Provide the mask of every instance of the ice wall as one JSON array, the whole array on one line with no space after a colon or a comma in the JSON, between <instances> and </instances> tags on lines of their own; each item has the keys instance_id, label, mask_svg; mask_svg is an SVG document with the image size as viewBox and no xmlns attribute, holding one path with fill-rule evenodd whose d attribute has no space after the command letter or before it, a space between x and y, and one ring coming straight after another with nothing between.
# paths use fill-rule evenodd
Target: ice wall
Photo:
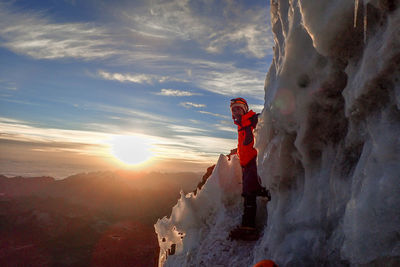
<instances>
[{"instance_id":1,"label":"ice wall","mask_svg":"<svg viewBox=\"0 0 400 267\"><path fill-rule=\"evenodd\" d=\"M266 94L263 124L258 129L257 147L259 151L258 163L263 181L272 191L273 199L269 206L269 218L263 241L259 244L258 248L269 248L265 256L262 250L256 257L271 257L283 265L309 265L318 266L325 264L339 266L380 263L399 260L400 250L400 84L400 24L399 3L395 1L359 1L358 10L354 10L356 4L350 0L320 1L271 1L272 23L276 41L275 56L266 80Z\"/></svg>"},{"instance_id":2,"label":"ice wall","mask_svg":"<svg viewBox=\"0 0 400 267\"><path fill-rule=\"evenodd\" d=\"M263 184L271 190L272 200L268 205L268 218L260 216L257 223L265 228L261 239L255 243L225 242L229 229L239 222L241 214L241 197L237 192L225 201L225 191L219 187L218 179L240 179L240 170L222 156L212 176L197 196L183 196L174 208L171 217L160 220L156 226L159 238L176 233L160 242L162 249L167 249L169 242L178 244L176 253L168 258L164 266L249 266L262 259L273 259L281 266L399 266L400 258L400 28L400 4L398 0L271 0L271 23L275 37L274 58L266 78L265 89L265 106L256 134L256 146L259 152L258 165ZM176 238L179 231L186 235L182 238ZM260 209L266 210L266 204L259 203Z\"/></svg>"}]
</instances>

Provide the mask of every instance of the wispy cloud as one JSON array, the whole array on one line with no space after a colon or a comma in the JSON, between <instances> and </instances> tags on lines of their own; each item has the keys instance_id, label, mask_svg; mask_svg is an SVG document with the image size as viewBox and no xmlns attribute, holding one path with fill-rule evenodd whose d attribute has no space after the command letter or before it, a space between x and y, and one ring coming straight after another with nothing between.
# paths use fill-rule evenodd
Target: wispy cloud
<instances>
[{"instance_id":1,"label":"wispy cloud","mask_svg":"<svg viewBox=\"0 0 400 267\"><path fill-rule=\"evenodd\" d=\"M0 79L0 90L2 89L11 91L15 91L18 90L17 86L15 82L11 82L4 80Z\"/></svg>"},{"instance_id":2,"label":"wispy cloud","mask_svg":"<svg viewBox=\"0 0 400 267\"><path fill-rule=\"evenodd\" d=\"M163 161L173 159L184 161L191 161L199 163L209 162L213 162L220 153L225 153L235 146L235 139L214 137L210 136L205 129L180 125L167 125L176 134L161 136L143 134L132 131L128 131L120 133L113 133L110 131L97 131L69 130L39 127L25 121L2 117L0 120L0 139L3 149L8 148L8 144L24 143L25 153L37 152L44 153L64 153L93 156L104 158L112 158L110 147L112 146L112 140L122 135L131 138L135 136L139 136L143 139L148 140L152 152L156 160ZM110 127L101 127L104 129L110 129Z\"/></svg>"},{"instance_id":3,"label":"wispy cloud","mask_svg":"<svg viewBox=\"0 0 400 267\"><path fill-rule=\"evenodd\" d=\"M104 152L101 148L104 143L103 140L107 140L107 136L103 133L75 130L68 130L52 128L43 128L33 125L28 122L6 118L0 118L0 139L34 143L51 145L52 149L68 149L70 152L72 143L74 152L89 154L101 154ZM88 149L89 145L94 146L93 149Z\"/></svg>"},{"instance_id":4,"label":"wispy cloud","mask_svg":"<svg viewBox=\"0 0 400 267\"><path fill-rule=\"evenodd\" d=\"M146 2L139 9L136 5L131 7L116 7L114 11L120 21L121 27L116 28L112 25L105 23L58 23L44 12L24 11L17 9L10 4L0 3L0 45L20 54L28 55L34 58L43 59L73 58L87 60L105 59L117 61L121 64L130 64L134 60L138 66L142 66L147 70L140 73L115 73L100 69L97 74L104 79L145 84L168 82L173 81L190 83L195 87L223 95L250 95L262 100L264 93L263 88L267 68L258 70L237 67L236 61L222 63L215 61L200 60L194 55L177 54L171 51L175 44L183 45L182 40L190 40L197 44L193 49L215 50L214 52L244 54L249 57L259 58L272 52L272 36L268 27L266 10L248 10L242 13L240 4L232 1L218 3L202 2L203 10L191 2L174 0L168 2L162 1ZM211 16L203 11L215 8ZM173 95L172 90L159 93Z\"/></svg>"},{"instance_id":5,"label":"wispy cloud","mask_svg":"<svg viewBox=\"0 0 400 267\"><path fill-rule=\"evenodd\" d=\"M232 132L236 133L237 131L233 125L234 125L233 122L231 126L229 126L222 124L216 124L214 125L216 129L220 130L221 131Z\"/></svg>"},{"instance_id":6,"label":"wispy cloud","mask_svg":"<svg viewBox=\"0 0 400 267\"><path fill-rule=\"evenodd\" d=\"M196 93L188 91L179 90L173 89L161 89L161 91L155 94L158 94L156 95L168 96L172 96L181 97L188 96L201 95L200 93Z\"/></svg>"},{"instance_id":7,"label":"wispy cloud","mask_svg":"<svg viewBox=\"0 0 400 267\"><path fill-rule=\"evenodd\" d=\"M199 4L188 1L175 0L171 1L153 1L140 4L135 3L130 6L120 4L113 8L113 13L121 25L116 29L114 24L100 23L60 23L48 16L43 12L21 11L6 3L0 3L0 36L3 40L0 45L17 53L24 54L39 59L76 58L88 60L109 58L111 57L143 59L150 60L154 58L169 56L158 52L160 43L169 44L176 42L188 40L194 41L204 50L218 53L224 51L224 47L231 47L231 52L244 54L248 57L261 58L268 54L272 54L273 39L267 22L269 14L265 10L253 9L242 12L243 6L234 1L216 3L212 1L203 1L200 5L204 7L199 9ZM214 12L203 12L212 8ZM111 12L104 8L101 12Z\"/></svg>"},{"instance_id":8,"label":"wispy cloud","mask_svg":"<svg viewBox=\"0 0 400 267\"><path fill-rule=\"evenodd\" d=\"M204 104L200 104L189 102L181 102L180 105L186 108L192 108L190 107L199 108L203 108L207 106Z\"/></svg>"},{"instance_id":9,"label":"wispy cloud","mask_svg":"<svg viewBox=\"0 0 400 267\"><path fill-rule=\"evenodd\" d=\"M188 1L173 0L169 2L157 0L151 2L151 4L143 7L139 12L135 12L136 6L132 6L130 9L121 11L125 18L131 21L140 28L140 30L147 32L159 37L169 39L173 39L180 38L178 39L188 40L196 36L202 35L207 31L207 27L198 16L194 13L190 4Z\"/></svg>"},{"instance_id":10,"label":"wispy cloud","mask_svg":"<svg viewBox=\"0 0 400 267\"><path fill-rule=\"evenodd\" d=\"M249 108L256 112L260 112L264 109L264 105L249 104Z\"/></svg>"},{"instance_id":11,"label":"wispy cloud","mask_svg":"<svg viewBox=\"0 0 400 267\"><path fill-rule=\"evenodd\" d=\"M205 94L204 98L215 95L252 97L262 100L264 95L264 84L267 62L264 70L257 62L272 52L273 41L269 26L267 9L258 9L236 0L222 1L201 0L197 1L169 0L103 2L100 15L95 13L100 11L93 6L93 22L81 22L91 18L75 21L80 16L51 16L52 8L40 10L29 7L19 8L15 1L0 1L0 46L21 55L47 60L68 59L75 64L83 60L96 62L85 63L85 67L90 68L86 74L92 78L124 83L153 84L181 81L184 85L165 84L155 89L160 96L182 97L182 101L197 101L188 97ZM97 101L104 101L111 104L90 103L84 98L74 110L85 109L102 115L101 119L91 116L89 111L82 119L88 122L77 126L80 130L67 130L41 126L31 122L0 118L0 140L32 143L32 151L45 152L67 151L71 153L99 155L107 153L108 139L117 134L129 135L142 133L153 140L155 155L163 159L173 158L196 162L209 160L221 153L229 151L236 143L234 139L212 137L222 132L233 132L233 126L222 123L214 125L221 118L231 123L231 117L204 110L207 106L201 103L183 102L179 105L195 110L193 118L169 117L165 114L158 114L138 109L145 106L139 96L135 96L134 109L128 108L130 101L123 107L99 97ZM0 83L3 94L18 95L18 85L23 89L24 83L4 83ZM6 101L39 101L31 104L43 104L38 99L14 98ZM68 0L78 9L80 1ZM68 124L60 116L59 121L63 125ZM203 125L211 119L212 124ZM244 57L251 60L243 62ZM220 55L210 55L210 52Z\"/></svg>"},{"instance_id":12,"label":"wispy cloud","mask_svg":"<svg viewBox=\"0 0 400 267\"><path fill-rule=\"evenodd\" d=\"M215 161L217 156L222 153L226 153L236 145L236 140L234 139L223 138L213 137L202 135L181 135L175 137L172 139L160 139L159 143L155 145L155 153L158 157L163 158L181 158L184 154L184 159L189 160L198 161L207 160L211 162Z\"/></svg>"},{"instance_id":13,"label":"wispy cloud","mask_svg":"<svg viewBox=\"0 0 400 267\"><path fill-rule=\"evenodd\" d=\"M261 71L237 67L232 63L220 63L201 60L193 61L197 68L197 75L191 80L198 86L204 90L223 95L232 96L240 95L245 96L251 96L260 99L260 100L264 98L264 91L265 73Z\"/></svg>"},{"instance_id":14,"label":"wispy cloud","mask_svg":"<svg viewBox=\"0 0 400 267\"><path fill-rule=\"evenodd\" d=\"M117 28L112 24L97 22L86 23L76 22L61 23L47 15L45 11L27 11L16 8L9 3L0 3L0 36L1 40L0 45L16 53L30 56L36 59L50 59L71 58L87 60L106 59L122 61L138 60L150 62L168 58L168 55L162 55L153 49L149 49L147 44L158 43L162 42L141 32L132 30L125 25L121 25Z\"/></svg>"},{"instance_id":15,"label":"wispy cloud","mask_svg":"<svg viewBox=\"0 0 400 267\"><path fill-rule=\"evenodd\" d=\"M189 123L190 122L193 124L200 124L201 122L201 121L193 119L189 119Z\"/></svg>"},{"instance_id":16,"label":"wispy cloud","mask_svg":"<svg viewBox=\"0 0 400 267\"><path fill-rule=\"evenodd\" d=\"M210 115L216 117L227 119L229 119L229 117L221 114L215 113L210 112L201 110L202 111L197 111L200 113Z\"/></svg>"},{"instance_id":17,"label":"wispy cloud","mask_svg":"<svg viewBox=\"0 0 400 267\"><path fill-rule=\"evenodd\" d=\"M144 84L152 84L156 82L162 83L168 81L185 81L183 80L172 77L162 76L150 74L129 74L115 73L111 73L101 70L98 71L99 76L107 80L114 80L120 82L128 82Z\"/></svg>"},{"instance_id":18,"label":"wispy cloud","mask_svg":"<svg viewBox=\"0 0 400 267\"><path fill-rule=\"evenodd\" d=\"M11 118L4 117L0 117L0 122L3 123L20 123L18 124L26 123L25 121L21 120L19 120Z\"/></svg>"},{"instance_id":19,"label":"wispy cloud","mask_svg":"<svg viewBox=\"0 0 400 267\"><path fill-rule=\"evenodd\" d=\"M269 26L269 13L264 9L251 9L244 11L244 9L238 1L226 1L217 3L213 1L199 1L195 4L189 1L174 0L169 2L161 1L153 1L151 6L144 7L141 13L135 13L131 10L123 12L125 18L127 18L143 30L154 34L163 38L176 38L184 40L194 40L198 43L206 50L210 52L221 53L226 46L238 46L232 49L238 53L246 54L249 57L261 58L272 53L273 40Z\"/></svg>"},{"instance_id":20,"label":"wispy cloud","mask_svg":"<svg viewBox=\"0 0 400 267\"><path fill-rule=\"evenodd\" d=\"M273 38L271 34L269 34L271 31L267 22L268 15L264 13L264 10L254 11L250 10L245 12L249 19L247 21L233 22L231 26L216 32L211 35L210 41L206 49L210 52L217 53L221 52L224 48L233 44L242 44L236 51L249 57L262 58L269 54L270 55L272 54ZM259 23L265 20L265 24Z\"/></svg>"},{"instance_id":21,"label":"wispy cloud","mask_svg":"<svg viewBox=\"0 0 400 267\"><path fill-rule=\"evenodd\" d=\"M181 142L193 148L205 154L212 154L217 155L223 153L225 153L229 151L237 145L235 139L222 138L205 136L181 136Z\"/></svg>"},{"instance_id":22,"label":"wispy cloud","mask_svg":"<svg viewBox=\"0 0 400 267\"><path fill-rule=\"evenodd\" d=\"M104 28L87 23L53 23L46 19L42 13L24 13L16 11L11 11L9 5L4 3L0 3L0 17L3 17L0 21L0 35L3 40L0 45L17 53L29 55L34 58L39 58L50 59L68 57L88 59L103 58L115 55L115 51L111 48L116 44Z\"/></svg>"},{"instance_id":23,"label":"wispy cloud","mask_svg":"<svg viewBox=\"0 0 400 267\"><path fill-rule=\"evenodd\" d=\"M158 78L153 75L138 74L138 75L125 74L117 73L110 73L100 70L99 69L98 74L103 78L109 80L113 80L121 82L126 82L139 83L144 84L142 83L152 84L154 80Z\"/></svg>"},{"instance_id":24,"label":"wispy cloud","mask_svg":"<svg viewBox=\"0 0 400 267\"><path fill-rule=\"evenodd\" d=\"M153 122L163 122L167 121L172 123L176 121L172 118L157 114L143 111L131 108L110 105L99 103L88 103L82 104L80 107L84 109L94 110L114 114L122 115L126 117L131 118L142 119L140 120L145 121L147 120Z\"/></svg>"},{"instance_id":25,"label":"wispy cloud","mask_svg":"<svg viewBox=\"0 0 400 267\"><path fill-rule=\"evenodd\" d=\"M197 128L198 127L193 127L178 125L169 125L168 127L174 131L174 132L182 134L182 133L197 134L201 133L205 133L206 131L205 129Z\"/></svg>"}]
</instances>

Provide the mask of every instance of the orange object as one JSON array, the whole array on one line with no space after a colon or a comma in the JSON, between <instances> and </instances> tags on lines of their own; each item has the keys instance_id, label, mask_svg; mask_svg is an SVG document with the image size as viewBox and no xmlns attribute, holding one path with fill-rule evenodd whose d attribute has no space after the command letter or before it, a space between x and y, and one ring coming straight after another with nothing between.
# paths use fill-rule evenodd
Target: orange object
<instances>
[{"instance_id":1,"label":"orange object","mask_svg":"<svg viewBox=\"0 0 400 267\"><path fill-rule=\"evenodd\" d=\"M254 111L250 110L249 112L243 115L240 122L234 122L238 127L238 147L237 152L239 156L240 163L242 167L246 166L249 162L257 156L257 151L254 147L254 137L252 132L255 127L257 122L254 119L254 115L257 119L257 115Z\"/></svg>"},{"instance_id":2,"label":"orange object","mask_svg":"<svg viewBox=\"0 0 400 267\"><path fill-rule=\"evenodd\" d=\"M274 261L270 260L263 260L259 262L254 265L253 267L278 267L278 266Z\"/></svg>"}]
</instances>

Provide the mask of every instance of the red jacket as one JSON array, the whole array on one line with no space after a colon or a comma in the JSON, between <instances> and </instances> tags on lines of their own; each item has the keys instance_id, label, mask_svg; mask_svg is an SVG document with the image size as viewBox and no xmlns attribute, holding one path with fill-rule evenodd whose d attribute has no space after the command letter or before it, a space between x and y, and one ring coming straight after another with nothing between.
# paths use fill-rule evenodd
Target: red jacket
<instances>
[{"instance_id":1,"label":"red jacket","mask_svg":"<svg viewBox=\"0 0 400 267\"><path fill-rule=\"evenodd\" d=\"M254 111L250 110L249 112L243 115L240 121L233 120L238 127L238 147L237 152L239 156L241 166L244 167L253 159L257 156L257 151L254 147L254 141L253 130L256 126L258 121L258 116Z\"/></svg>"}]
</instances>

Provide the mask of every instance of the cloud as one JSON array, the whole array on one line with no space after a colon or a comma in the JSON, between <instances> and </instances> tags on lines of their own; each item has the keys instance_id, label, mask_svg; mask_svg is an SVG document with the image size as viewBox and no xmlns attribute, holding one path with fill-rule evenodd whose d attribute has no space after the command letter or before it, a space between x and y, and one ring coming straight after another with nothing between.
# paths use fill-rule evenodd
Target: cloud
<instances>
[{"instance_id":1,"label":"cloud","mask_svg":"<svg viewBox=\"0 0 400 267\"><path fill-rule=\"evenodd\" d=\"M63 166L68 165L69 169L63 171L69 173L78 171L87 171L94 168L112 168L113 157L111 153L112 140L121 135L129 137L140 136L149 141L155 162L160 165L167 160L175 159L175 166L181 169L185 167L184 162L189 161L193 164L209 164L215 161L220 153L226 153L236 144L234 139L214 137L210 136L206 129L190 127L183 125L167 125L174 134L160 136L138 133L134 131L129 131L114 133L105 131L66 130L62 129L39 127L28 122L9 118L0 118L0 143L5 153L0 155L1 161L10 164L16 164L11 170L15 173L25 172L27 168L34 168L40 165L43 169L35 171L42 176L44 170L48 170L52 168L48 163L58 166L61 161ZM104 125L103 129L111 129L110 125ZM64 162L66 158L69 162Z\"/></svg>"},{"instance_id":2,"label":"cloud","mask_svg":"<svg viewBox=\"0 0 400 267\"><path fill-rule=\"evenodd\" d=\"M206 49L210 52L215 53L220 53L223 48L232 44L239 42L245 43L244 47L237 50L239 53L247 55L249 57L263 58L267 55L269 50L265 48L272 47L272 41L267 38L268 35L266 30L260 30L258 25L247 25L242 28L238 29L233 32L221 32L211 41ZM264 38L260 38L260 36L267 36Z\"/></svg>"},{"instance_id":3,"label":"cloud","mask_svg":"<svg viewBox=\"0 0 400 267\"><path fill-rule=\"evenodd\" d=\"M117 73L110 73L100 70L99 69L98 73L101 77L107 80L115 80L121 82L128 82L144 84L145 83L150 84L154 83L152 82L157 79L157 77L153 75L138 74L138 75L123 74Z\"/></svg>"},{"instance_id":4,"label":"cloud","mask_svg":"<svg viewBox=\"0 0 400 267\"><path fill-rule=\"evenodd\" d=\"M17 53L28 55L37 59L74 58L88 60L111 58L122 60L138 59L149 61L170 60L172 54L165 48L188 41L195 41L196 47L210 52L219 53L226 52L227 46L233 54L244 54L248 57L262 58L266 55L272 55L273 39L268 21L269 16L267 9L245 7L237 1L216 2L212 1L183 1L179 0L167 1L156 0L147 2L139 3L108 5L100 11L114 17L114 21L105 23L101 21L94 23L71 22L65 23L57 22L43 11L26 11L18 9L7 3L0 3L0 36L2 40L1 45ZM92 12L101 12L93 8Z\"/></svg>"},{"instance_id":5,"label":"cloud","mask_svg":"<svg viewBox=\"0 0 400 267\"><path fill-rule=\"evenodd\" d=\"M11 119L2 117L0 120L0 139L41 144L41 145L46 144L47 147L52 147L52 149L65 150L83 153L90 154L102 154L104 151L98 147L102 147L103 140L107 139L107 135L97 132L74 130L68 130L52 128L43 128L32 125L25 121ZM95 146L93 149L88 149L88 145Z\"/></svg>"},{"instance_id":6,"label":"cloud","mask_svg":"<svg viewBox=\"0 0 400 267\"><path fill-rule=\"evenodd\" d=\"M249 108L256 112L260 112L264 109L264 105L249 104Z\"/></svg>"},{"instance_id":7,"label":"cloud","mask_svg":"<svg viewBox=\"0 0 400 267\"><path fill-rule=\"evenodd\" d=\"M0 122L3 123L20 123L18 124L26 123L25 121L21 120L19 120L11 118L4 117L0 117Z\"/></svg>"},{"instance_id":8,"label":"cloud","mask_svg":"<svg viewBox=\"0 0 400 267\"><path fill-rule=\"evenodd\" d=\"M145 84L168 82L172 81L190 83L195 87L223 95L249 95L263 100L265 74L268 68L258 70L237 67L238 61L234 55L238 53L257 58L272 52L272 38L267 21L266 9L251 9L245 8L235 1L221 2L202 1L196 2L176 1L166 1L143 2L141 6L124 6L120 4L115 7L110 6L104 12L113 12L118 28L108 23L59 23L42 12L24 11L18 10L9 4L0 3L0 45L18 53L41 59L73 58L87 60L105 59L126 65L134 62L145 69L138 74L114 73L100 69L97 74L104 79ZM198 48L219 51L232 57L232 62L218 63L216 59L212 61L200 60L197 55L201 53ZM190 40L192 54L176 53L175 49L185 48L186 40Z\"/></svg>"},{"instance_id":9,"label":"cloud","mask_svg":"<svg viewBox=\"0 0 400 267\"><path fill-rule=\"evenodd\" d=\"M200 110L202 111L197 111L200 113L210 115L216 117L227 119L229 119L229 117L227 116L216 113L208 112L209 111L204 111Z\"/></svg>"},{"instance_id":10,"label":"cloud","mask_svg":"<svg viewBox=\"0 0 400 267\"><path fill-rule=\"evenodd\" d=\"M188 91L179 90L171 89L161 89L161 91L155 94L158 94L156 95L169 96L175 96L180 97L187 96L202 95L199 93L195 93Z\"/></svg>"},{"instance_id":11,"label":"cloud","mask_svg":"<svg viewBox=\"0 0 400 267\"><path fill-rule=\"evenodd\" d=\"M204 129L193 127L178 125L169 125L168 127L174 131L174 132L182 134L182 133L195 134L193 133L197 134L206 132L206 130Z\"/></svg>"},{"instance_id":12,"label":"cloud","mask_svg":"<svg viewBox=\"0 0 400 267\"><path fill-rule=\"evenodd\" d=\"M18 90L18 88L15 82L11 82L4 80L0 79L0 90L5 89L3 90L14 91Z\"/></svg>"},{"instance_id":13,"label":"cloud","mask_svg":"<svg viewBox=\"0 0 400 267\"><path fill-rule=\"evenodd\" d=\"M180 137L184 144L186 144L192 147L197 148L200 152L209 154L220 155L218 154L229 152L231 148L234 148L237 144L235 139L223 138L204 136L182 136Z\"/></svg>"},{"instance_id":14,"label":"cloud","mask_svg":"<svg viewBox=\"0 0 400 267\"><path fill-rule=\"evenodd\" d=\"M197 154L201 149L202 153L207 153L201 146L195 147L182 142L181 140L198 139L199 134L203 134L202 139L212 138L209 134L207 129L176 124L166 124L160 125L156 123L150 125L148 130L146 134L141 133L137 131L136 127L129 129L121 130L115 129L115 125L107 124L97 124L93 123L86 126L88 130L69 130L45 127L39 127L32 123L26 121L13 119L13 118L0 117L0 139L5 140L32 143L30 144L38 144L37 148L39 149L45 146L50 151L67 149L69 151L73 151L77 153L99 155L105 155L110 138L119 135L139 135L143 136L154 143L167 144L175 144L178 151L181 146L186 148L190 147L194 149L192 153ZM159 131L161 129L167 130L165 132Z\"/></svg>"},{"instance_id":15,"label":"cloud","mask_svg":"<svg viewBox=\"0 0 400 267\"><path fill-rule=\"evenodd\" d=\"M200 104L189 102L181 102L180 105L186 108L192 108L190 107L199 108L203 108L207 106L204 104Z\"/></svg>"},{"instance_id":16,"label":"cloud","mask_svg":"<svg viewBox=\"0 0 400 267\"><path fill-rule=\"evenodd\" d=\"M263 8L258 10L248 10L243 12L243 14L238 15L239 20L233 20L228 27L222 29L212 34L206 50L213 53L220 53L224 48L233 46L233 49L238 53L243 54L250 58L253 57L260 59L268 55L272 55L273 51L272 49L274 42L269 23L269 15ZM244 21L243 17L248 17Z\"/></svg>"},{"instance_id":17,"label":"cloud","mask_svg":"<svg viewBox=\"0 0 400 267\"><path fill-rule=\"evenodd\" d=\"M105 28L100 27L87 23L52 23L39 12L35 13L26 13L11 11L8 4L0 3L0 15L2 18L0 21L0 36L2 39L1 46L5 47L19 54L25 54L38 59L49 59L69 57L86 59L105 58L115 55L115 51L111 48L115 43Z\"/></svg>"},{"instance_id":18,"label":"cloud","mask_svg":"<svg viewBox=\"0 0 400 267\"><path fill-rule=\"evenodd\" d=\"M165 122L167 121L171 123L173 123L176 121L172 118L157 114L143 111L135 109L116 106L98 103L86 103L79 106L82 107L80 108L94 110L109 113L116 114L125 116L125 118L132 118L139 119L143 121L158 122Z\"/></svg>"},{"instance_id":19,"label":"cloud","mask_svg":"<svg viewBox=\"0 0 400 267\"><path fill-rule=\"evenodd\" d=\"M192 80L196 85L205 90L215 93L232 97L240 95L243 96L251 96L261 100L264 99L264 87L265 73L261 71L235 67L234 63L220 63L208 61L199 61L201 60L193 62L197 65L198 70L196 76Z\"/></svg>"},{"instance_id":20,"label":"cloud","mask_svg":"<svg viewBox=\"0 0 400 267\"><path fill-rule=\"evenodd\" d=\"M37 142L15 141L0 139L0 145L2 148L2 153L0 153L0 168L3 174L10 176L17 176L21 175L26 177L41 176L45 175L60 178L66 177L73 174L90 171L99 170L108 170L116 168L110 162L109 156L90 155L86 152L81 154L83 148L82 144L47 142ZM94 151L99 151L99 147L95 145L94 146L86 145L86 149Z\"/></svg>"},{"instance_id":21,"label":"cloud","mask_svg":"<svg viewBox=\"0 0 400 267\"><path fill-rule=\"evenodd\" d=\"M43 11L23 11L14 7L8 3L0 3L0 41L0 46L4 47L16 53L30 56L36 59L50 59L71 58L87 60L106 59L121 61L131 61L132 59L150 62L168 58L168 56L157 53L157 50L149 50L149 45L153 43L162 44L162 40L158 38L122 25L116 28L114 23L104 23L100 22L92 23L71 22L63 23L59 23L49 16Z\"/></svg>"},{"instance_id":22,"label":"cloud","mask_svg":"<svg viewBox=\"0 0 400 267\"><path fill-rule=\"evenodd\" d=\"M35 11L27 9L18 9L12 5L16 1L0 2L0 46L19 54L29 56L35 59L46 59L51 60L69 58L96 62L92 77L118 82L128 83L151 84L175 81L189 83L187 87L232 97L239 96L263 99L265 74L267 70L267 61L264 69L253 67L242 61L243 57L258 59L272 53L272 36L267 20L267 9L245 8L237 1L213 1L207 0L191 1L173 0L167 1L155 0L151 1L118 1L114 3L103 3L101 10L104 16L96 14L100 9L93 8L93 17L97 17L96 22L64 22L68 19L47 15L53 10ZM218 131L230 131L228 126L201 125L199 121L189 120L193 124L198 123L198 128L181 125L181 119L158 114L145 112L141 110L94 103L87 103L76 107L104 112L104 118L112 117L111 123L94 121L81 126L84 130L65 130L49 128L42 128L29 122L0 120L0 139L15 140L40 144L34 149L52 151L63 149L76 153L92 153L105 150L106 144L102 141L115 133L128 135L139 130L147 133L156 139L159 145L155 147L161 157L187 159L194 161L201 159L209 159L222 152L229 151L235 142L229 139L217 139L210 136ZM163 89L156 95L182 97L200 95L189 90ZM199 113L217 118L230 119L230 116L195 109ZM207 105L191 102L181 102L187 108L203 108ZM135 63L135 73L128 71L122 67L130 67ZM10 95L15 87L2 85ZM109 66L118 66L118 72L110 71ZM211 60L198 60L205 55ZM70 2L79 6L79 1L69 0ZM210 51L224 56L210 55ZM58 144L55 148L49 144ZM101 21L106 16L107 22Z\"/></svg>"},{"instance_id":23,"label":"cloud","mask_svg":"<svg viewBox=\"0 0 400 267\"><path fill-rule=\"evenodd\" d=\"M158 157L167 159L170 158L184 158L185 160L202 161L207 161L212 162L216 160L219 154L229 152L231 148L235 147L237 141L234 139L214 137L203 135L180 135L173 138L165 139L160 139L158 144L155 144L155 150L154 152Z\"/></svg>"},{"instance_id":24,"label":"cloud","mask_svg":"<svg viewBox=\"0 0 400 267\"><path fill-rule=\"evenodd\" d=\"M202 47L209 52L220 53L229 45L234 53L246 54L247 57L264 58L267 54L272 55L272 47L274 42L269 24L269 14L266 9L254 8L245 8L242 4L237 1L226 1L222 2L208 1L188 1L174 0L169 2L161 1L152 1L151 5L143 7L140 13L134 12L136 8L132 8L127 11L123 11L124 17L131 21L143 31L148 32L163 38L187 40L194 40Z\"/></svg>"},{"instance_id":25,"label":"cloud","mask_svg":"<svg viewBox=\"0 0 400 267\"><path fill-rule=\"evenodd\" d=\"M111 73L101 70L98 71L99 76L107 80L113 80L121 82L128 82L144 84L152 84L155 82L164 83L162 82L173 81L185 81L183 80L172 77L163 76L148 74L137 74L135 75L131 74Z\"/></svg>"},{"instance_id":26,"label":"cloud","mask_svg":"<svg viewBox=\"0 0 400 267\"><path fill-rule=\"evenodd\" d=\"M228 126L221 124L216 124L214 125L216 129L220 130L221 131L231 132L236 133L237 131L233 125L234 125L232 122L232 126Z\"/></svg>"},{"instance_id":27,"label":"cloud","mask_svg":"<svg viewBox=\"0 0 400 267\"><path fill-rule=\"evenodd\" d=\"M189 119L189 123L190 122L194 124L198 124L203 123L201 121L193 119Z\"/></svg>"},{"instance_id":28,"label":"cloud","mask_svg":"<svg viewBox=\"0 0 400 267\"><path fill-rule=\"evenodd\" d=\"M206 25L202 22L201 18L194 13L189 1L174 0L170 1L155 0L150 2L139 11L137 9L136 5L129 8L121 12L125 18L134 23L140 30L162 38L188 40L193 38L193 36L201 36L208 30Z\"/></svg>"}]
</instances>

